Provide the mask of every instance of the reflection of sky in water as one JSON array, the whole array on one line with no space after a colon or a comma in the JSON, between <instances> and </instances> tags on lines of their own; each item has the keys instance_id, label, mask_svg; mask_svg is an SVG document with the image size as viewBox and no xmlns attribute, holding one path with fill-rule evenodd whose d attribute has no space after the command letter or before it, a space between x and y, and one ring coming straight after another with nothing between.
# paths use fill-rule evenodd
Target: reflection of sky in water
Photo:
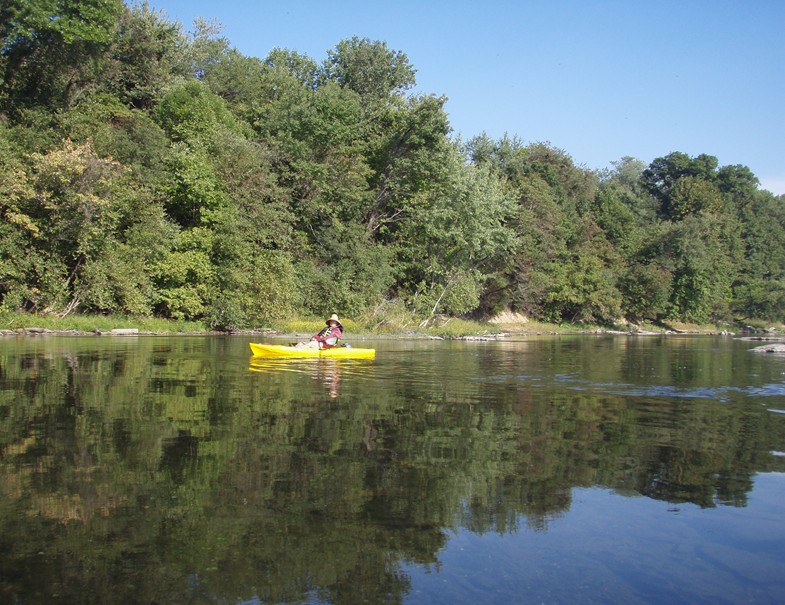
<instances>
[{"instance_id":1,"label":"reflection of sky in water","mask_svg":"<svg viewBox=\"0 0 785 605\"><path fill-rule=\"evenodd\" d=\"M547 529L533 528L522 518L516 532L502 535L495 533L476 534L463 529L451 531L447 546L440 553L438 566L407 565L404 570L412 577L412 587L405 604L520 603L780 603L785 602L785 525L782 521L782 493L785 488L785 473L770 473L757 476L747 506L704 509L692 504L672 504L643 497L626 497L604 489L573 489L570 510L548 521Z\"/></svg>"},{"instance_id":2,"label":"reflection of sky in water","mask_svg":"<svg viewBox=\"0 0 785 605\"><path fill-rule=\"evenodd\" d=\"M785 396L785 383L766 384L758 386L742 387L733 387L729 386L719 387L680 387L669 385L638 385L619 383L602 383L587 381L568 374L558 374L548 377L521 374L523 375L502 375L482 377L475 377L475 380L483 382L505 383L513 381L526 383L534 387L545 387L556 384L563 388L567 388L571 390L613 395L637 397L701 398L727 401L729 395L738 394L755 397Z\"/></svg>"},{"instance_id":3,"label":"reflection of sky in water","mask_svg":"<svg viewBox=\"0 0 785 605\"><path fill-rule=\"evenodd\" d=\"M574 384L568 386L574 390L588 390L616 395L685 398L706 398L724 401L732 393L748 395L752 397L767 396L785 396L785 384L771 384L754 387L741 388L737 387L707 387L681 388L673 386L663 385L642 386L638 385L600 384Z\"/></svg>"}]
</instances>

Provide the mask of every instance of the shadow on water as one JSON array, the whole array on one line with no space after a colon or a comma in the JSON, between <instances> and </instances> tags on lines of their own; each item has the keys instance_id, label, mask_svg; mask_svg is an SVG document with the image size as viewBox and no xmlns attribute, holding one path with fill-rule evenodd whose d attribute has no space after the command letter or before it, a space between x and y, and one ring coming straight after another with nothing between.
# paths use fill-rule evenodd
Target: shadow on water
<instances>
[{"instance_id":1,"label":"shadow on water","mask_svg":"<svg viewBox=\"0 0 785 605\"><path fill-rule=\"evenodd\" d=\"M549 602L690 602L714 600L776 602L785 592L779 572L785 559L781 510L785 456L785 363L749 353L747 343L726 339L541 338L495 343L379 341L376 360L251 358L247 338L234 337L8 339L0 347L0 602L197 603L520 602L521 595ZM709 581L686 577L694 562Z\"/></svg>"}]
</instances>

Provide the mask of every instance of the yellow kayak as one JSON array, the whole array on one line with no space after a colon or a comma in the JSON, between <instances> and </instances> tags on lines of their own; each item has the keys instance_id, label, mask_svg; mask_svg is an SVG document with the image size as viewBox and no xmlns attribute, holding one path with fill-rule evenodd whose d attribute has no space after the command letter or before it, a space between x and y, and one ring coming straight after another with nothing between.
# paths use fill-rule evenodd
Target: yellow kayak
<instances>
[{"instance_id":1,"label":"yellow kayak","mask_svg":"<svg viewBox=\"0 0 785 605\"><path fill-rule=\"evenodd\" d=\"M251 349L254 356L277 357L326 357L349 358L371 358L375 357L375 349L371 349L347 347L337 347L325 349L319 349L297 348L292 346L268 344L264 343L249 343Z\"/></svg>"}]
</instances>

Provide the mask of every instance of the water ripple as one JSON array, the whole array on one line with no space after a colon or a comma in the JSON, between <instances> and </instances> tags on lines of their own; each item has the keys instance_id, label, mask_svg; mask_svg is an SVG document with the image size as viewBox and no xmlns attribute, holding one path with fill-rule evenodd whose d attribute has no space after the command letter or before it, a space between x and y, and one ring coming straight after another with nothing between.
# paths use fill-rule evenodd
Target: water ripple
<instances>
[{"instance_id":1,"label":"water ripple","mask_svg":"<svg viewBox=\"0 0 785 605\"><path fill-rule=\"evenodd\" d=\"M510 382L524 383L534 388L547 388L555 386L575 391L582 391L601 394L635 397L655 397L711 399L723 401L734 395L753 397L785 397L785 383L773 383L749 386L699 386L681 387L673 385L660 385L656 384L644 385L627 383L595 382L581 379L572 374L557 374L549 378L541 376L521 374L519 375L497 375L482 377L475 377L475 380L502 384Z\"/></svg>"}]
</instances>

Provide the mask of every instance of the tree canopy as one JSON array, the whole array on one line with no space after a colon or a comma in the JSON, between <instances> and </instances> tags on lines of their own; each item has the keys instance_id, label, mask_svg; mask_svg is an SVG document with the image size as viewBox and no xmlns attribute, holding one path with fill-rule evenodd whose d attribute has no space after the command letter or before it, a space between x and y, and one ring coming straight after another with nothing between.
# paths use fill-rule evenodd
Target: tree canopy
<instances>
[{"instance_id":1,"label":"tree canopy","mask_svg":"<svg viewBox=\"0 0 785 605\"><path fill-rule=\"evenodd\" d=\"M424 320L437 314L487 316L506 308L543 320L592 322L688 320L785 319L785 211L782 198L759 189L757 177L744 165L720 166L717 157L674 152L646 164L625 156L605 172L577 166L567 152L545 143L480 135L466 142L454 139L443 97L413 92L416 70L404 52L365 37L342 40L321 60L276 47L265 57L246 57L221 35L220 25L199 19L190 33L145 4L90 0L68 2L8 0L0 10L0 309L66 314L72 312L144 314L204 321L216 328L251 327L293 313L362 315L393 299Z\"/></svg>"}]
</instances>

